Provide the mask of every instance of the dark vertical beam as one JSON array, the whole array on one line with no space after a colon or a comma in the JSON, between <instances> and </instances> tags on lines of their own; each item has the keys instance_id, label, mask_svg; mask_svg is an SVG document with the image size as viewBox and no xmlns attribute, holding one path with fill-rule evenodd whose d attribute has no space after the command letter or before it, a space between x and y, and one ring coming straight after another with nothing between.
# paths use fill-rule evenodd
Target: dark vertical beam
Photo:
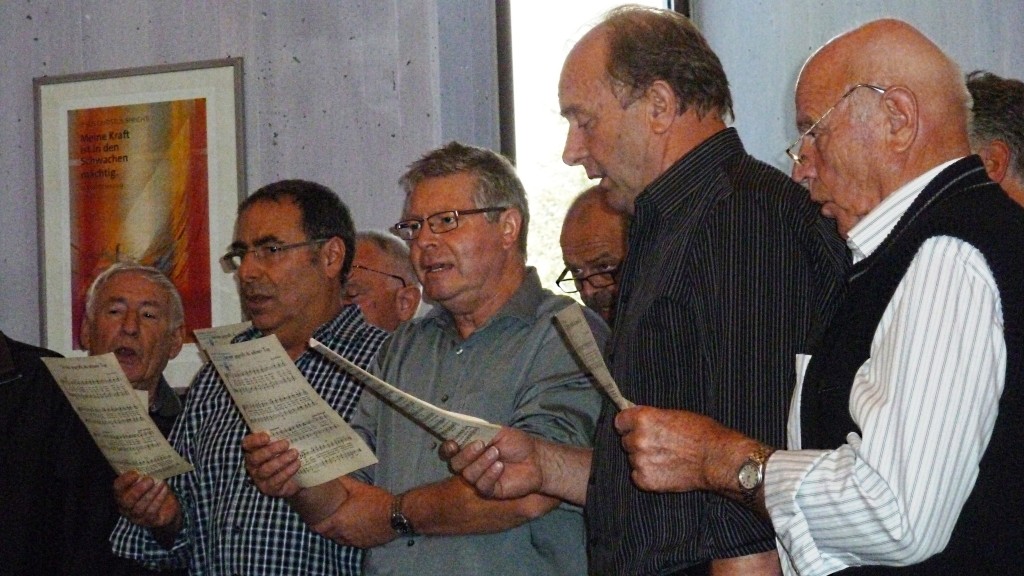
<instances>
[{"instance_id":1,"label":"dark vertical beam","mask_svg":"<svg viewBox=\"0 0 1024 576\"><path fill-rule=\"evenodd\" d=\"M669 0L669 7L673 10L682 14L688 18L692 18L691 11L690 0Z\"/></svg>"},{"instance_id":2,"label":"dark vertical beam","mask_svg":"<svg viewBox=\"0 0 1024 576\"><path fill-rule=\"evenodd\" d=\"M496 26L498 89L499 122L501 153L507 157L515 164L516 158L515 122L513 76L511 20L509 0L495 0L496 10L495 16Z\"/></svg>"}]
</instances>

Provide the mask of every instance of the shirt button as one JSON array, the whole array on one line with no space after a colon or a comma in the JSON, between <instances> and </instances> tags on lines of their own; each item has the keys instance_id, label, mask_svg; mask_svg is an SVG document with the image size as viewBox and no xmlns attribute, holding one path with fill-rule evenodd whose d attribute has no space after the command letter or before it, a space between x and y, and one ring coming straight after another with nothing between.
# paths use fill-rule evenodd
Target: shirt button
<instances>
[{"instance_id":1,"label":"shirt button","mask_svg":"<svg viewBox=\"0 0 1024 576\"><path fill-rule=\"evenodd\" d=\"M447 402L449 399L449 395L445 394L443 396L442 394L441 401L443 402Z\"/></svg>"},{"instance_id":2,"label":"shirt button","mask_svg":"<svg viewBox=\"0 0 1024 576\"><path fill-rule=\"evenodd\" d=\"M461 348L461 347L456 350L456 355L460 355L464 352L464 348Z\"/></svg>"},{"instance_id":3,"label":"shirt button","mask_svg":"<svg viewBox=\"0 0 1024 576\"><path fill-rule=\"evenodd\" d=\"M413 546L415 543L415 541L413 539L409 539L406 544L409 547Z\"/></svg>"}]
</instances>

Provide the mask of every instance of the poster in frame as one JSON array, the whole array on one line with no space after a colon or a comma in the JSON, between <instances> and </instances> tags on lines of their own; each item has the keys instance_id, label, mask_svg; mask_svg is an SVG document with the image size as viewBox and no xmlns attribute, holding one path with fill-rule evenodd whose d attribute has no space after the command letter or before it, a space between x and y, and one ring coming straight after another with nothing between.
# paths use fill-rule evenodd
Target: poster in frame
<instances>
[{"instance_id":1,"label":"poster in frame","mask_svg":"<svg viewBox=\"0 0 1024 576\"><path fill-rule=\"evenodd\" d=\"M230 242L237 207L246 190L242 58L225 59L40 78L34 79L40 264L40 314L43 345L65 355L82 355L79 337L86 291L94 276L115 261L133 261L159 268L169 276L182 295L187 330L239 322L241 311L233 276L221 273L218 259ZM185 387L201 363L201 357L191 340L164 372L173 387Z\"/></svg>"}]
</instances>

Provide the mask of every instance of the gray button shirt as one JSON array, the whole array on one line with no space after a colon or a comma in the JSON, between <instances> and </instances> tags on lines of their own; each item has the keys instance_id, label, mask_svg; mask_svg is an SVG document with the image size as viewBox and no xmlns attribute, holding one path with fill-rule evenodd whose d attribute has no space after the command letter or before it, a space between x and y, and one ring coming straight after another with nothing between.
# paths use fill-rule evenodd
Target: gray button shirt
<instances>
[{"instance_id":1,"label":"gray button shirt","mask_svg":"<svg viewBox=\"0 0 1024 576\"><path fill-rule=\"evenodd\" d=\"M496 315L464 341L458 334L451 315L439 307L423 318L402 325L379 352L374 373L411 394L446 409L479 417L494 423L512 426L557 442L590 447L602 399L569 352L552 321L553 315L573 301L541 288L535 269L530 268L522 285ZM418 536L398 538L385 545L368 550L365 574L436 574L569 575L586 573L584 526L579 508L563 505L540 518L501 533L464 536ZM438 455L439 440L367 391L363 396L352 423L376 452L380 463L361 472L361 478L395 493L449 478L452 473ZM586 313L600 347L604 345L609 329L589 309Z\"/></svg>"}]
</instances>

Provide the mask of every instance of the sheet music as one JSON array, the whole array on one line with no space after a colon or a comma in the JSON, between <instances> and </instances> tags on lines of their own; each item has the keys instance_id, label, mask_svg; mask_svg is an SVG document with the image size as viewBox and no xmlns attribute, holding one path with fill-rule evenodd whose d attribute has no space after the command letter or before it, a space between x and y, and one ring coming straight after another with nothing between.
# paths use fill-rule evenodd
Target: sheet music
<instances>
[{"instance_id":1,"label":"sheet music","mask_svg":"<svg viewBox=\"0 0 1024 576\"><path fill-rule=\"evenodd\" d=\"M84 424L104 456L118 474L133 470L160 480L190 471L194 468L172 448L150 417L148 411L148 394L142 398L131 386L113 353L97 356L66 358L41 358Z\"/></svg>"},{"instance_id":2,"label":"sheet music","mask_svg":"<svg viewBox=\"0 0 1024 576\"><path fill-rule=\"evenodd\" d=\"M420 425L442 440L455 440L461 447L475 440L481 440L487 445L500 429L498 425L492 424L478 418L454 412L444 410L413 396L374 376L323 345L315 339L310 339L310 346L320 352L361 381L412 420Z\"/></svg>"},{"instance_id":3,"label":"sheet music","mask_svg":"<svg viewBox=\"0 0 1024 576\"><path fill-rule=\"evenodd\" d=\"M315 486L377 462L376 457L361 438L330 405L322 399L303 376L283 348L276 336L272 335L250 341L215 345L206 350L249 428L254 431L267 431L273 439L287 439L300 453L300 468L294 480L302 487Z\"/></svg>"},{"instance_id":4,"label":"sheet music","mask_svg":"<svg viewBox=\"0 0 1024 576\"><path fill-rule=\"evenodd\" d=\"M196 329L192 331L205 362L210 360L204 351L211 346L230 343L236 336L244 331L249 329L252 325L250 321L244 321L244 322L207 328Z\"/></svg>"},{"instance_id":5,"label":"sheet music","mask_svg":"<svg viewBox=\"0 0 1024 576\"><path fill-rule=\"evenodd\" d=\"M555 319L562 329L562 333L568 341L569 346L593 377L598 385L609 397L620 411L634 406L632 402L624 398L606 366L601 352L594 339L592 331L583 314L582 308L576 303L568 306L555 315Z\"/></svg>"}]
</instances>

